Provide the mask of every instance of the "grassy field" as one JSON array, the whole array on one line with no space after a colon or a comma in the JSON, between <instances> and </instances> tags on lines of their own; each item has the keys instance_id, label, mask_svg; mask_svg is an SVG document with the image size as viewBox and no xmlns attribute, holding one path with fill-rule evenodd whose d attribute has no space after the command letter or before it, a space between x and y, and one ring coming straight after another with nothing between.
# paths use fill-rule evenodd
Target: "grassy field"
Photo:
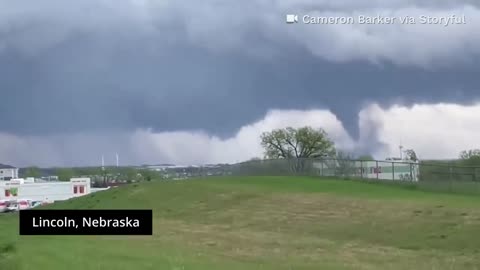
<instances>
[{"instance_id":1,"label":"grassy field","mask_svg":"<svg viewBox=\"0 0 480 270\"><path fill-rule=\"evenodd\" d=\"M412 190L408 187L314 178L288 177L243 177L239 178L219 178L138 184L122 187L57 204L52 207L63 209L95 209L152 208L154 213L154 236L18 236L18 217L13 214L0 216L0 270L113 269L170 269L174 270L201 269L242 269L382 269L480 269L480 196L458 195Z\"/></svg>"}]
</instances>

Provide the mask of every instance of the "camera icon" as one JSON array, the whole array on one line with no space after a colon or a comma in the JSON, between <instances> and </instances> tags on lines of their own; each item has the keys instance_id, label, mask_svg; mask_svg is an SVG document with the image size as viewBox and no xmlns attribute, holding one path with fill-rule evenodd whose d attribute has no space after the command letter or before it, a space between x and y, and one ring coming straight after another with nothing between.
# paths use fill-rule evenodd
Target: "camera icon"
<instances>
[{"instance_id":1,"label":"camera icon","mask_svg":"<svg viewBox=\"0 0 480 270\"><path fill-rule=\"evenodd\" d=\"M287 14L289 15L286 15L286 21L288 24L297 23L298 21L298 15L291 14Z\"/></svg>"}]
</instances>

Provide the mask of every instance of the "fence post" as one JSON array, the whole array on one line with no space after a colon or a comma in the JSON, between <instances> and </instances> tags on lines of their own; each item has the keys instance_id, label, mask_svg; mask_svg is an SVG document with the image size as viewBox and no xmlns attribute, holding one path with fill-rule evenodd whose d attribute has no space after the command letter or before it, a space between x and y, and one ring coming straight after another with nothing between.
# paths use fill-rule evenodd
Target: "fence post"
<instances>
[{"instance_id":1,"label":"fence post","mask_svg":"<svg viewBox=\"0 0 480 270\"><path fill-rule=\"evenodd\" d=\"M415 180L413 178L413 174L412 169L413 171L413 166L412 165L414 164L410 163L410 181L411 181Z\"/></svg>"},{"instance_id":2,"label":"fence post","mask_svg":"<svg viewBox=\"0 0 480 270\"><path fill-rule=\"evenodd\" d=\"M450 161L449 164L449 180L451 183L452 179L453 169Z\"/></svg>"},{"instance_id":3,"label":"fence post","mask_svg":"<svg viewBox=\"0 0 480 270\"><path fill-rule=\"evenodd\" d=\"M363 160L360 160L360 166L361 164L360 169L361 169L360 172L361 176L360 177L362 180L364 178L363 175L364 174L363 169Z\"/></svg>"},{"instance_id":4,"label":"fence post","mask_svg":"<svg viewBox=\"0 0 480 270\"><path fill-rule=\"evenodd\" d=\"M377 181L379 178L379 173L378 160L376 162L376 171Z\"/></svg>"},{"instance_id":5,"label":"fence post","mask_svg":"<svg viewBox=\"0 0 480 270\"><path fill-rule=\"evenodd\" d=\"M392 180L395 180L395 168L393 160L392 163Z\"/></svg>"},{"instance_id":6,"label":"fence post","mask_svg":"<svg viewBox=\"0 0 480 270\"><path fill-rule=\"evenodd\" d=\"M321 175L323 178L324 174L323 172L324 168L323 170L324 166L324 163L322 159L321 164Z\"/></svg>"}]
</instances>

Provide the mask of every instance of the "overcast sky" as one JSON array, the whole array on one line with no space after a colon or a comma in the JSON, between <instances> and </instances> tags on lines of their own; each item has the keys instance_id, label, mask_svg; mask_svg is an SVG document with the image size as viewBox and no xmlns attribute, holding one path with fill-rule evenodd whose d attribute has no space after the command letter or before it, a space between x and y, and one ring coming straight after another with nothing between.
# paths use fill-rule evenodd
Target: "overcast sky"
<instances>
[{"instance_id":1,"label":"overcast sky","mask_svg":"<svg viewBox=\"0 0 480 270\"><path fill-rule=\"evenodd\" d=\"M309 125L326 129L339 147L358 152L370 153L381 158L398 154L398 145L416 149L420 158L455 158L461 150L480 147L480 51L480 8L478 1L372 0L262 0L243 1L225 0L184 1L150 0L18 1L0 0L0 162L20 166L62 166L99 164L103 153L112 164L118 151L122 164L163 163L191 164L241 161L263 155L258 140L260 132L280 127ZM401 24L385 25L325 25L285 24L285 16L289 13L316 16L356 16L360 15L411 16L465 16L466 24L450 25Z\"/></svg>"}]
</instances>

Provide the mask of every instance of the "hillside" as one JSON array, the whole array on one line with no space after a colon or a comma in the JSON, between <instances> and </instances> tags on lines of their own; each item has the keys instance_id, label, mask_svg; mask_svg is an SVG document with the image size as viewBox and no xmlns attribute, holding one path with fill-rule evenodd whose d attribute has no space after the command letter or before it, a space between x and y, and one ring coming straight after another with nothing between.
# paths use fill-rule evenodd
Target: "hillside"
<instances>
[{"instance_id":1,"label":"hillside","mask_svg":"<svg viewBox=\"0 0 480 270\"><path fill-rule=\"evenodd\" d=\"M452 195L412 190L398 186L298 177L251 177L247 178L220 178L135 184L117 188L50 206L59 209L112 209L133 208L154 209L154 236L76 236L20 237L16 235L18 221L15 215L0 216L0 264L9 266L5 269L64 269L68 265L70 270L83 269L301 269L474 269L480 265L480 242L476 236L480 233L480 198L474 196Z\"/></svg>"}]
</instances>

